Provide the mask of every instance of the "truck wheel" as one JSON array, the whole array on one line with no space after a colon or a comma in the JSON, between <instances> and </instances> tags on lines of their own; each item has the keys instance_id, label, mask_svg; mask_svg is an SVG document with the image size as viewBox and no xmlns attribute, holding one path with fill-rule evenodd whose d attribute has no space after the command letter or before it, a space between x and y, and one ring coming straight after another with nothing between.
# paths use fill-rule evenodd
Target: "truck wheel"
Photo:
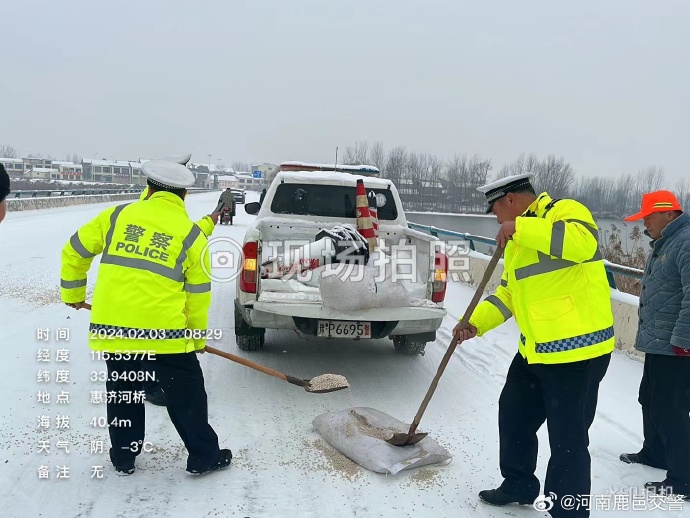
<instances>
[{"instance_id":1,"label":"truck wheel","mask_svg":"<svg viewBox=\"0 0 690 518\"><path fill-rule=\"evenodd\" d=\"M395 349L400 353L410 355L424 355L426 343L426 341L419 340L412 336L402 335L396 335L392 337Z\"/></svg>"},{"instance_id":2,"label":"truck wheel","mask_svg":"<svg viewBox=\"0 0 690 518\"><path fill-rule=\"evenodd\" d=\"M256 335L236 335L236 342L239 349L245 351L253 351L261 349L264 343L264 334L258 334Z\"/></svg>"},{"instance_id":3,"label":"truck wheel","mask_svg":"<svg viewBox=\"0 0 690 518\"><path fill-rule=\"evenodd\" d=\"M236 305L235 310L235 328L236 342L239 349L249 351L259 350L264 344L265 329L250 326L242 317L242 316Z\"/></svg>"}]
</instances>

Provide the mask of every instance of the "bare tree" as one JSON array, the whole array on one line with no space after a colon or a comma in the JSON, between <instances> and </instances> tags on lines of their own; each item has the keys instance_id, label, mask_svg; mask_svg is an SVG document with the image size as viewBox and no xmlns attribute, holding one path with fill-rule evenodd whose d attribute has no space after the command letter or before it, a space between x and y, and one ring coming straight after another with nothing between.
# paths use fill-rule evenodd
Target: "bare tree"
<instances>
[{"instance_id":1,"label":"bare tree","mask_svg":"<svg viewBox=\"0 0 690 518\"><path fill-rule=\"evenodd\" d=\"M690 193L688 187L688 183L686 178L682 178L676 182L674 189L674 193L680 204L682 209L686 210L689 208L688 203L690 197Z\"/></svg>"},{"instance_id":2,"label":"bare tree","mask_svg":"<svg viewBox=\"0 0 690 518\"><path fill-rule=\"evenodd\" d=\"M371 151L369 157L369 162L374 166L378 168L382 177L386 177L385 176L386 154L382 142L375 142L371 148Z\"/></svg>"},{"instance_id":3,"label":"bare tree","mask_svg":"<svg viewBox=\"0 0 690 518\"><path fill-rule=\"evenodd\" d=\"M475 155L470 161L468 165L468 189L467 196L470 210L482 211L485 206L485 197L477 191L477 187L486 184L492 167L490 159L482 159Z\"/></svg>"},{"instance_id":4,"label":"bare tree","mask_svg":"<svg viewBox=\"0 0 690 518\"><path fill-rule=\"evenodd\" d=\"M449 182L449 191L450 205L449 210L454 211L460 211L469 206L466 194L468 186L467 157L464 155L455 154L446 164L446 177Z\"/></svg>"},{"instance_id":5,"label":"bare tree","mask_svg":"<svg viewBox=\"0 0 690 518\"><path fill-rule=\"evenodd\" d=\"M82 157L79 155L75 153L76 154L72 154L71 158L71 162L75 164L80 164L82 161Z\"/></svg>"},{"instance_id":6,"label":"bare tree","mask_svg":"<svg viewBox=\"0 0 690 518\"><path fill-rule=\"evenodd\" d=\"M354 146L348 146L345 151L343 159L345 165L362 165L368 163L368 143L364 142L356 142Z\"/></svg>"},{"instance_id":7,"label":"bare tree","mask_svg":"<svg viewBox=\"0 0 690 518\"><path fill-rule=\"evenodd\" d=\"M0 157L5 158L15 158L13 159L19 158L19 153L17 149L10 145L0 145Z\"/></svg>"},{"instance_id":8,"label":"bare tree","mask_svg":"<svg viewBox=\"0 0 690 518\"><path fill-rule=\"evenodd\" d=\"M641 186L645 192L657 191L661 189L664 183L665 175L663 168L659 168L655 166L651 166L639 172L639 176L642 182Z\"/></svg>"},{"instance_id":9,"label":"bare tree","mask_svg":"<svg viewBox=\"0 0 690 518\"><path fill-rule=\"evenodd\" d=\"M546 159L537 166L535 182L540 190L548 192L553 198L561 198L568 197L572 186L574 182L574 172L570 164L566 162L564 158L557 158L553 155L549 155Z\"/></svg>"},{"instance_id":10,"label":"bare tree","mask_svg":"<svg viewBox=\"0 0 690 518\"><path fill-rule=\"evenodd\" d=\"M397 147L388 152L385 169L387 178L391 179L394 183L398 183L404 176L406 172L407 162L407 150L403 147Z\"/></svg>"},{"instance_id":11,"label":"bare tree","mask_svg":"<svg viewBox=\"0 0 690 518\"><path fill-rule=\"evenodd\" d=\"M526 173L527 172L537 172L537 170L541 165L537 156L533 153L527 156L527 158L523 152L515 162L506 164L499 170L494 179L495 180L509 176Z\"/></svg>"}]
</instances>

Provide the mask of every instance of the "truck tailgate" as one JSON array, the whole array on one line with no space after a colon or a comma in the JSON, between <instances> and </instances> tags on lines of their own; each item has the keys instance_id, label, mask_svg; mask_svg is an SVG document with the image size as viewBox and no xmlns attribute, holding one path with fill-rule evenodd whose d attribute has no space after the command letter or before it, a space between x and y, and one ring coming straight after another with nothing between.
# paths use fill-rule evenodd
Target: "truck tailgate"
<instances>
[{"instance_id":1,"label":"truck tailgate","mask_svg":"<svg viewBox=\"0 0 690 518\"><path fill-rule=\"evenodd\" d=\"M387 308L373 308L347 312L329 308L323 306L319 294L298 293L263 292L252 306L256 310L279 315L328 320L394 321L438 319L446 316L446 310L427 300L423 306Z\"/></svg>"}]
</instances>

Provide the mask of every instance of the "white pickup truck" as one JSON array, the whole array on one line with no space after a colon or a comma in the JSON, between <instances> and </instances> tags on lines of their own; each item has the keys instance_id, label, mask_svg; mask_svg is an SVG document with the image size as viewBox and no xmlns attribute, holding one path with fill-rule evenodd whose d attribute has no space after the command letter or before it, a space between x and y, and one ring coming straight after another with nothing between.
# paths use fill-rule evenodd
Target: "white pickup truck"
<instances>
[{"instance_id":1,"label":"white pickup truck","mask_svg":"<svg viewBox=\"0 0 690 518\"><path fill-rule=\"evenodd\" d=\"M329 338L371 339L391 338L397 351L408 354L423 354L427 342L433 341L446 313L443 303L445 297L448 261L437 238L409 228L396 187L390 180L336 172L279 172L260 203L255 202L244 205L246 212L258 216L244 237L242 260L236 286L235 315L236 343L241 350L258 350L263 346L266 329L282 329L297 330L305 335ZM357 179L362 179L369 196L375 193L378 207L379 238L391 245L403 244L416 255L410 270L415 269L414 280L405 284L407 291L421 303L411 307L379 307L354 311L341 311L324 306L318 287L288 288L289 284L277 279L261 279L261 266L281 252L274 243L312 242L321 230L344 224L356 225L355 195Z\"/></svg>"}]
</instances>

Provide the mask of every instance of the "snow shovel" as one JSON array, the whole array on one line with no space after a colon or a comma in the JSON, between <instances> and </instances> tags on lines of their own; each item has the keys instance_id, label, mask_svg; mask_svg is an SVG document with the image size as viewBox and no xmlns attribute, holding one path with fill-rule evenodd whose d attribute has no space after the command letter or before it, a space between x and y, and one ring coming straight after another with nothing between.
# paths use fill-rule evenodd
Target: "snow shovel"
<instances>
[{"instance_id":1,"label":"snow shovel","mask_svg":"<svg viewBox=\"0 0 690 518\"><path fill-rule=\"evenodd\" d=\"M326 374L310 379L302 379L287 375L264 366L255 363L238 356L216 349L212 347L206 346L205 350L212 354L220 356L253 369L304 388L306 392L317 393L327 393L349 388L347 381L341 376Z\"/></svg>"},{"instance_id":2,"label":"snow shovel","mask_svg":"<svg viewBox=\"0 0 690 518\"><path fill-rule=\"evenodd\" d=\"M439 380L456 348L458 340L458 338L455 334L440 364L436 375L433 380L408 432L409 433L396 433L389 439L386 442L395 446L402 446L413 445L419 442L427 436L427 433L416 433L416 430L427 407L436 389ZM471 316L479 302L485 288L488 283L503 252L503 248L498 245L484 273L484 275L462 319L460 330L466 328L469 322Z\"/></svg>"},{"instance_id":3,"label":"snow shovel","mask_svg":"<svg viewBox=\"0 0 690 518\"><path fill-rule=\"evenodd\" d=\"M304 388L306 392L317 393L327 393L349 388L349 384L345 378L339 375L327 374L321 375L311 379L302 379L287 375L232 354L208 346L204 349L211 354L217 355L287 382ZM88 303L83 303L83 307L90 310L93 307Z\"/></svg>"}]
</instances>

